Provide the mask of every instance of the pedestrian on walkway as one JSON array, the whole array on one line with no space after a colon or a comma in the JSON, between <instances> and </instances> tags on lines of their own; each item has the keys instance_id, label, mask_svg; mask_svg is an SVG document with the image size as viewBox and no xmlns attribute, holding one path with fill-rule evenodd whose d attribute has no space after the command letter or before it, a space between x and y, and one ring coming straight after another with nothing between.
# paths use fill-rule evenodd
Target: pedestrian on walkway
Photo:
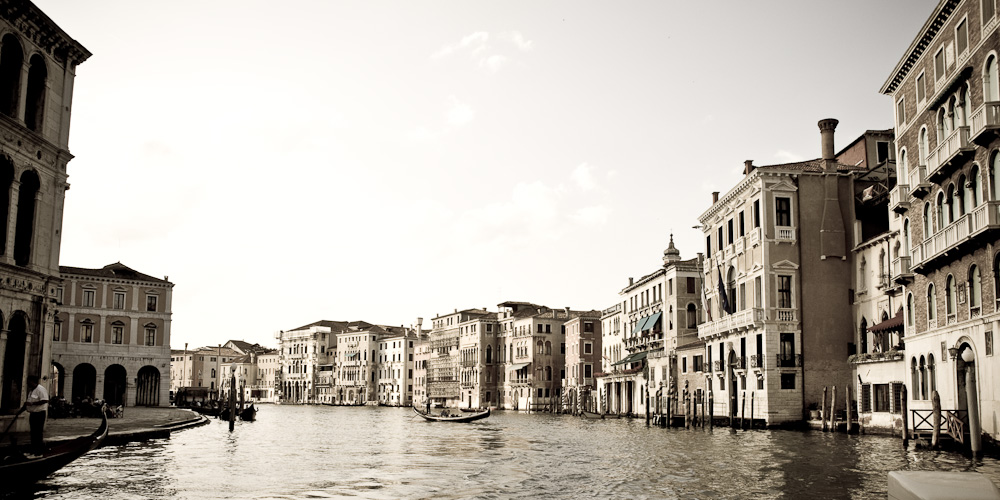
<instances>
[{"instance_id":1,"label":"pedestrian on walkway","mask_svg":"<svg viewBox=\"0 0 1000 500\"><path fill-rule=\"evenodd\" d=\"M48 407L48 394L46 390L40 383L39 377L34 375L27 377L29 393L23 407L29 412L29 421L31 441L31 449L28 458L39 458L44 452L43 433Z\"/></svg>"}]
</instances>

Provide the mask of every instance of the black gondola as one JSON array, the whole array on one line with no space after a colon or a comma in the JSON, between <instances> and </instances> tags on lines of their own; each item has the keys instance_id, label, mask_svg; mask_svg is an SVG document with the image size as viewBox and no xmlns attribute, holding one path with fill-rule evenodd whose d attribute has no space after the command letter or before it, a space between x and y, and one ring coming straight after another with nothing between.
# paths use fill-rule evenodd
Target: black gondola
<instances>
[{"instance_id":1,"label":"black gondola","mask_svg":"<svg viewBox=\"0 0 1000 500\"><path fill-rule=\"evenodd\" d=\"M91 435L52 444L39 458L27 458L20 451L8 448L0 451L0 477L4 478L0 485L0 491L12 491L31 484L48 476L91 450L101 446L108 433L108 422L106 414L102 411L102 422L96 431Z\"/></svg>"},{"instance_id":2,"label":"black gondola","mask_svg":"<svg viewBox=\"0 0 1000 500\"><path fill-rule=\"evenodd\" d=\"M459 414L453 416L442 414L444 415L432 415L428 413L422 412L414 406L414 412L429 421L467 422L471 422L489 417L491 412L490 409L476 413L465 413L459 412Z\"/></svg>"},{"instance_id":3,"label":"black gondola","mask_svg":"<svg viewBox=\"0 0 1000 500\"><path fill-rule=\"evenodd\" d=\"M249 406L242 410L239 414L240 419L244 421L254 421L257 410L252 402Z\"/></svg>"}]
</instances>

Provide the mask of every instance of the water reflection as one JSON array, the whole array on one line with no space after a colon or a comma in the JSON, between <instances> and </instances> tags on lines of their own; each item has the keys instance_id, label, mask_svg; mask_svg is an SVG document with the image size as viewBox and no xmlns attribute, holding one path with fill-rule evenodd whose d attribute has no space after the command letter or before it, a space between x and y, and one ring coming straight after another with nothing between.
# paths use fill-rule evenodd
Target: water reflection
<instances>
[{"instance_id":1,"label":"water reflection","mask_svg":"<svg viewBox=\"0 0 1000 500\"><path fill-rule=\"evenodd\" d=\"M979 470L1000 483L1000 464L989 458L976 462L956 454L903 449L898 440L885 437L779 431L733 431L727 428L683 430L645 427L643 420L589 420L557 415L498 412L486 420L464 425L417 420L407 408L262 406L254 423L239 422L232 434L222 421L175 434L171 439L95 450L39 485L33 497L53 499L210 498L321 498L345 496L360 498L567 498L590 497L655 498L745 498L750 497L885 498L888 470Z\"/></svg>"}]
</instances>

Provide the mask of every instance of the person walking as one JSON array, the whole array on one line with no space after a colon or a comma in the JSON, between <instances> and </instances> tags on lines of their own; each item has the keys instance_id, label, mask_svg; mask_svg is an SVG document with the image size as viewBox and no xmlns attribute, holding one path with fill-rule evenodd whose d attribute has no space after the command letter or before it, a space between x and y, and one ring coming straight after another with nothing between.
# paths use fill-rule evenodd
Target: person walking
<instances>
[{"instance_id":1,"label":"person walking","mask_svg":"<svg viewBox=\"0 0 1000 500\"><path fill-rule=\"evenodd\" d=\"M26 458L38 458L44 453L43 432L47 413L49 396L45 388L40 383L39 377L33 375L28 377L28 381L29 393L23 407L29 412L29 420L31 443L31 451Z\"/></svg>"}]
</instances>

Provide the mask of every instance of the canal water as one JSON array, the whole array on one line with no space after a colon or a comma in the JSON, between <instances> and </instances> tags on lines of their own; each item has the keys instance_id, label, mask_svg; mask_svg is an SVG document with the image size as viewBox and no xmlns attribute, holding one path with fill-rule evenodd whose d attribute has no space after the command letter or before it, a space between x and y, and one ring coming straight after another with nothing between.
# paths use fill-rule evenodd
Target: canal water
<instances>
[{"instance_id":1,"label":"canal water","mask_svg":"<svg viewBox=\"0 0 1000 500\"><path fill-rule=\"evenodd\" d=\"M175 433L170 439L97 449L42 482L26 498L65 499L214 499L417 498L440 499L463 498L656 498L886 498L887 472L894 470L980 471L1000 485L1000 461L990 458L974 461L959 454L903 449L899 440L881 436L848 436L821 432L701 430L647 428L642 420L589 420L561 415L496 412L488 419L468 424L425 422L406 408L263 405L255 423L237 423L233 433L223 421Z\"/></svg>"}]
</instances>

